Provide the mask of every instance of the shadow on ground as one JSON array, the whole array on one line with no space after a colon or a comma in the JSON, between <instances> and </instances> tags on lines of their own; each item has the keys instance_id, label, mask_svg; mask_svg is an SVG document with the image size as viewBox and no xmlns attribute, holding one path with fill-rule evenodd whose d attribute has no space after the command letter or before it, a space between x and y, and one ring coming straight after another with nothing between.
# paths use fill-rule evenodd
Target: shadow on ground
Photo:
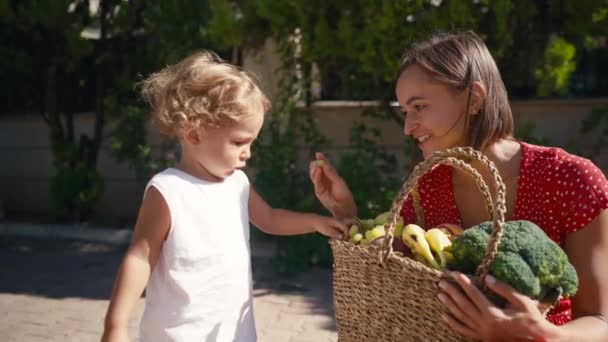
<instances>
[{"instance_id":1,"label":"shadow on ground","mask_svg":"<svg viewBox=\"0 0 608 342\"><path fill-rule=\"evenodd\" d=\"M332 282L331 269L313 268L310 270L297 275L288 277L279 275L273 267L272 260L267 258L257 260L254 257L253 264L254 286L254 296L259 299L265 296L280 295L288 301L291 296L298 296L305 297L310 306L311 314L332 317L334 316L333 305ZM329 330L336 330L335 321L331 320L331 324L323 325L322 328Z\"/></svg>"},{"instance_id":2,"label":"shadow on ground","mask_svg":"<svg viewBox=\"0 0 608 342\"><path fill-rule=\"evenodd\" d=\"M125 247L93 243L58 240L41 240L25 238L0 237L0 293L7 293L45 297L58 299L67 298L83 298L101 300L107 300L110 296L114 276L125 250ZM296 276L283 277L274 270L272 259L268 257L255 257L253 261L253 268L255 296L260 297L272 294L278 295L298 295L306 297L316 314L333 316L331 281L331 271L323 269L314 269ZM335 329L335 326L328 326L327 329Z\"/></svg>"}]
</instances>

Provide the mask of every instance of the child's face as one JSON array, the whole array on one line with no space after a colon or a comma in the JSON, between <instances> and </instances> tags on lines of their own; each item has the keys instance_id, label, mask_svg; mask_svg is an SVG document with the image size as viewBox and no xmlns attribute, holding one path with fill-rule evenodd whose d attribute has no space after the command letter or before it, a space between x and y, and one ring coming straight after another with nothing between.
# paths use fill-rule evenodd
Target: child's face
<instances>
[{"instance_id":1,"label":"child's face","mask_svg":"<svg viewBox=\"0 0 608 342\"><path fill-rule=\"evenodd\" d=\"M432 79L424 69L415 64L406 68L399 78L396 87L396 95L402 111L405 115L404 133L415 139L425 159L434 152L448 148L465 145L464 136L465 114L468 98L468 91L457 92L446 85Z\"/></svg>"},{"instance_id":2,"label":"child's face","mask_svg":"<svg viewBox=\"0 0 608 342\"><path fill-rule=\"evenodd\" d=\"M217 128L201 130L198 141L194 142L190 138L188 139L191 144L192 158L203 173L207 173L213 180L221 180L229 176L236 170L244 167L247 161L251 156L251 148L252 144L257 138L263 124L264 117L263 113L255 113L247 116L237 122L227 124Z\"/></svg>"}]
</instances>

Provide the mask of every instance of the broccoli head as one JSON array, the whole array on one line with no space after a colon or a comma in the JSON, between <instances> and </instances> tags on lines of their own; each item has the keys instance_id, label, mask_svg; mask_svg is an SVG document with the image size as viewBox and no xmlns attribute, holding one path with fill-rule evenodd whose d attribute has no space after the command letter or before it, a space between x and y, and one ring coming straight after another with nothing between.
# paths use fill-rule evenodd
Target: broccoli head
<instances>
[{"instance_id":1,"label":"broccoli head","mask_svg":"<svg viewBox=\"0 0 608 342\"><path fill-rule=\"evenodd\" d=\"M489 273L493 275L494 277L512 285L518 292L523 293L536 298L541 294L541 284L539 279L528 264L518 254L511 252L505 251L498 253L490 267Z\"/></svg>"},{"instance_id":2,"label":"broccoli head","mask_svg":"<svg viewBox=\"0 0 608 342\"><path fill-rule=\"evenodd\" d=\"M530 221L521 220L505 222L503 235L498 248L498 253L490 267L489 271L494 277L511 285L518 291L532 298L545 302L553 302L561 296L568 297L576 293L578 286L578 280L575 269L570 263L565 252L536 225ZM466 230L454 240L451 249L454 259L448 264L448 268L466 273L473 274L482 260L487 248L492 230L493 222L485 222Z\"/></svg>"}]
</instances>

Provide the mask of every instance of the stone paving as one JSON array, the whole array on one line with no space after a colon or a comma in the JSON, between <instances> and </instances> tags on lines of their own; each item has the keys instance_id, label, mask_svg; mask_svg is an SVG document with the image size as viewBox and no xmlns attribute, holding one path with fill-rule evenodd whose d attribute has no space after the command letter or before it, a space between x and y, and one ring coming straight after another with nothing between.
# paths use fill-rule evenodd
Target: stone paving
<instances>
[{"instance_id":1,"label":"stone paving","mask_svg":"<svg viewBox=\"0 0 608 342\"><path fill-rule=\"evenodd\" d=\"M78 342L100 341L104 315L107 307L114 275L125 248L96 243L58 241L49 241L0 236L0 340L6 342L70 341ZM330 270L314 269L293 278L284 278L274 273L270 257L253 257L254 285L254 304L259 342L323 342L338 341L333 316ZM130 335L133 341L137 341L137 325L143 306L143 299L140 299L130 321Z\"/></svg>"}]
</instances>

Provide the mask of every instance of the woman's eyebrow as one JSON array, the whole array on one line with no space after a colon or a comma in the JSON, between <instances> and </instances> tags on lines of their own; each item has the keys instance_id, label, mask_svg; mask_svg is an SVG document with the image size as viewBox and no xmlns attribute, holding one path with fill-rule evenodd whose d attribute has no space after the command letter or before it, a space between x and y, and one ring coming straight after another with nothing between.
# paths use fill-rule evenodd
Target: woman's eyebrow
<instances>
[{"instance_id":1,"label":"woman's eyebrow","mask_svg":"<svg viewBox=\"0 0 608 342\"><path fill-rule=\"evenodd\" d=\"M411 97L406 101L406 105L412 104L410 103L416 100L420 100L425 98L421 96L413 96Z\"/></svg>"}]
</instances>

